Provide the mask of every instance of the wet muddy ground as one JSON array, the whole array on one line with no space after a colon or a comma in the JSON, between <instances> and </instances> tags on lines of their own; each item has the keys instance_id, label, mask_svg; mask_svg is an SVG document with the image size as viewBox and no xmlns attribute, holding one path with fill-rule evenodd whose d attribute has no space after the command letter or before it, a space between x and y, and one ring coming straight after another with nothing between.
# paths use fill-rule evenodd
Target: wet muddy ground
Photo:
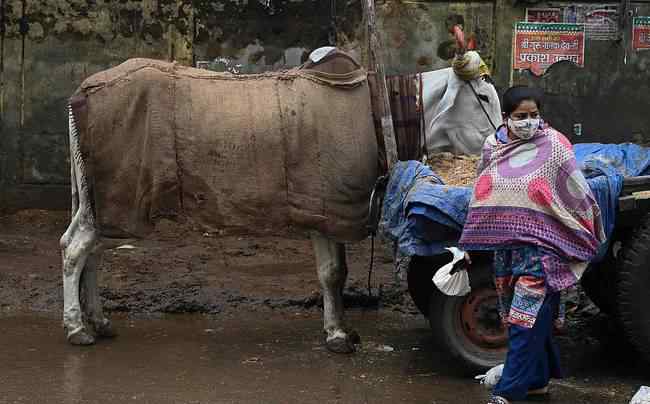
<instances>
[{"instance_id":1,"label":"wet muddy ground","mask_svg":"<svg viewBox=\"0 0 650 404\"><path fill-rule=\"evenodd\" d=\"M131 244L136 248L107 252L100 274L101 293L120 336L91 347L71 347L64 340L60 318L62 302L58 238L66 226L67 214L30 211L0 218L0 403L389 403L482 403L488 392L433 348L427 323L417 312L402 286L395 285L388 248L378 248L373 284L375 298L369 300L365 289L369 251L369 242L349 246L348 259L351 275L345 292L350 323L361 333L363 343L358 353L348 356L333 355L322 348L320 297L311 245L304 237L282 238L203 233L192 227L163 223L151 239ZM574 318L569 336L561 339L563 356L569 377L553 383L552 403L627 403L639 386L650 384L650 373L612 336L604 318L592 315L587 318Z\"/></svg>"}]
</instances>

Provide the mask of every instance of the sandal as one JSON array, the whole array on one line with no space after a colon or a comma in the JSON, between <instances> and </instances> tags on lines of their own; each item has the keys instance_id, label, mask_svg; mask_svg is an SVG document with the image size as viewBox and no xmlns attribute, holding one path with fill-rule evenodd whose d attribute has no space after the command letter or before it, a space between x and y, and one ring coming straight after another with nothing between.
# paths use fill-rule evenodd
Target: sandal
<instances>
[{"instance_id":1,"label":"sandal","mask_svg":"<svg viewBox=\"0 0 650 404\"><path fill-rule=\"evenodd\" d=\"M486 404L510 404L510 402L506 399L503 397L494 395L490 397L490 398Z\"/></svg>"}]
</instances>

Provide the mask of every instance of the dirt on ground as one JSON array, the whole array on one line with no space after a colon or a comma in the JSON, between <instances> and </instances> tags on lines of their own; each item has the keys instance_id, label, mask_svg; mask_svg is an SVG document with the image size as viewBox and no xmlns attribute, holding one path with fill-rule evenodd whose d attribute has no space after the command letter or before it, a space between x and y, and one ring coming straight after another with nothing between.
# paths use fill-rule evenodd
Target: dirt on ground
<instances>
[{"instance_id":1,"label":"dirt on ground","mask_svg":"<svg viewBox=\"0 0 650 404\"><path fill-rule=\"evenodd\" d=\"M180 313L189 312L214 313L245 307L255 310L262 307L277 308L296 306L306 308L318 306L321 296L311 242L305 234L253 237L221 232L207 233L189 223L163 220L157 224L156 230L148 239L129 242L105 253L100 267L99 284L105 307L110 311L137 313ZM67 227L69 212L25 210L0 217L0 306L6 310L60 311L62 307L61 266L59 239ZM407 311L415 312L402 287L395 285L390 247L377 243L372 281L372 296L368 296L367 285L371 243L367 240L347 246L347 260L350 273L344 296L347 305L365 307L381 304Z\"/></svg>"},{"instance_id":2,"label":"dirt on ground","mask_svg":"<svg viewBox=\"0 0 650 404\"><path fill-rule=\"evenodd\" d=\"M263 396L270 403L298 402L357 403L362 402L483 403L488 393L467 374L456 372L457 366L434 346L426 320L415 308L403 282L398 282L393 267L391 247L378 241L370 297L366 289L370 251L369 240L347 246L350 275L344 293L348 319L363 337L359 352L349 357L329 354L322 345L321 295L311 244L304 234L253 237L222 232L206 233L188 223L162 221L149 239L126 243L105 253L98 276L103 303L114 320L119 337L87 349L66 345L61 325L62 301L61 261L58 240L68 224L68 213L30 210L0 217L0 307L1 345L13 348L0 350L0 385L5 387L0 403L34 403L69 402L100 403L134 401L149 403L258 403ZM616 326L579 295L572 305L568 333L560 338L562 357L570 377L553 383L553 403L626 403L641 384L648 384L642 367L617 336ZM41 380L37 387L30 381Z\"/></svg>"}]
</instances>

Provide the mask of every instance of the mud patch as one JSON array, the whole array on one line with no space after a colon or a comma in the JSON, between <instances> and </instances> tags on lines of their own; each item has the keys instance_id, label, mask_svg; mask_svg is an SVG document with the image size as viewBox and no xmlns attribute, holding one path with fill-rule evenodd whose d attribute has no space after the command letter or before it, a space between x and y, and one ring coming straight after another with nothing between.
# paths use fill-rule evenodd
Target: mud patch
<instances>
[{"instance_id":1,"label":"mud patch","mask_svg":"<svg viewBox=\"0 0 650 404\"><path fill-rule=\"evenodd\" d=\"M311 243L303 234L298 233L288 238L283 236L249 237L224 232L208 233L189 222L179 223L162 220L151 238L129 243L129 248L105 251L99 274L100 292L108 311L144 314L177 313L219 313L230 310L251 309L316 309L323 305ZM0 303L6 310L32 310L59 313L62 307L59 238L66 228L69 218L69 213L32 210L0 217ZM366 290L370 243L365 241L347 247L350 276L344 294L345 307L381 308L388 307L405 312L417 313L403 285L396 284L393 274L392 257L387 246L378 245L375 257L371 297Z\"/></svg>"}]
</instances>

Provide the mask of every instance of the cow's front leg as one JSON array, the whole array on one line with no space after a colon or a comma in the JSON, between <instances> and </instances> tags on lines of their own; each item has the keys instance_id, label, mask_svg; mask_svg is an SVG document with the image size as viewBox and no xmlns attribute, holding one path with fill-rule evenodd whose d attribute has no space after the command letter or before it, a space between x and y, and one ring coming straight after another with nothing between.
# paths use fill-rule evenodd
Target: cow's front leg
<instances>
[{"instance_id":1,"label":"cow's front leg","mask_svg":"<svg viewBox=\"0 0 650 404\"><path fill-rule=\"evenodd\" d=\"M312 237L317 265L318 276L322 287L323 301L324 330L326 334L326 347L331 351L337 353L350 353L355 351L354 344L359 342L359 338L356 332L346 330L343 323L344 308L343 303L343 290L348 272L345 257L345 246L331 240L319 233L313 233Z\"/></svg>"}]
</instances>

